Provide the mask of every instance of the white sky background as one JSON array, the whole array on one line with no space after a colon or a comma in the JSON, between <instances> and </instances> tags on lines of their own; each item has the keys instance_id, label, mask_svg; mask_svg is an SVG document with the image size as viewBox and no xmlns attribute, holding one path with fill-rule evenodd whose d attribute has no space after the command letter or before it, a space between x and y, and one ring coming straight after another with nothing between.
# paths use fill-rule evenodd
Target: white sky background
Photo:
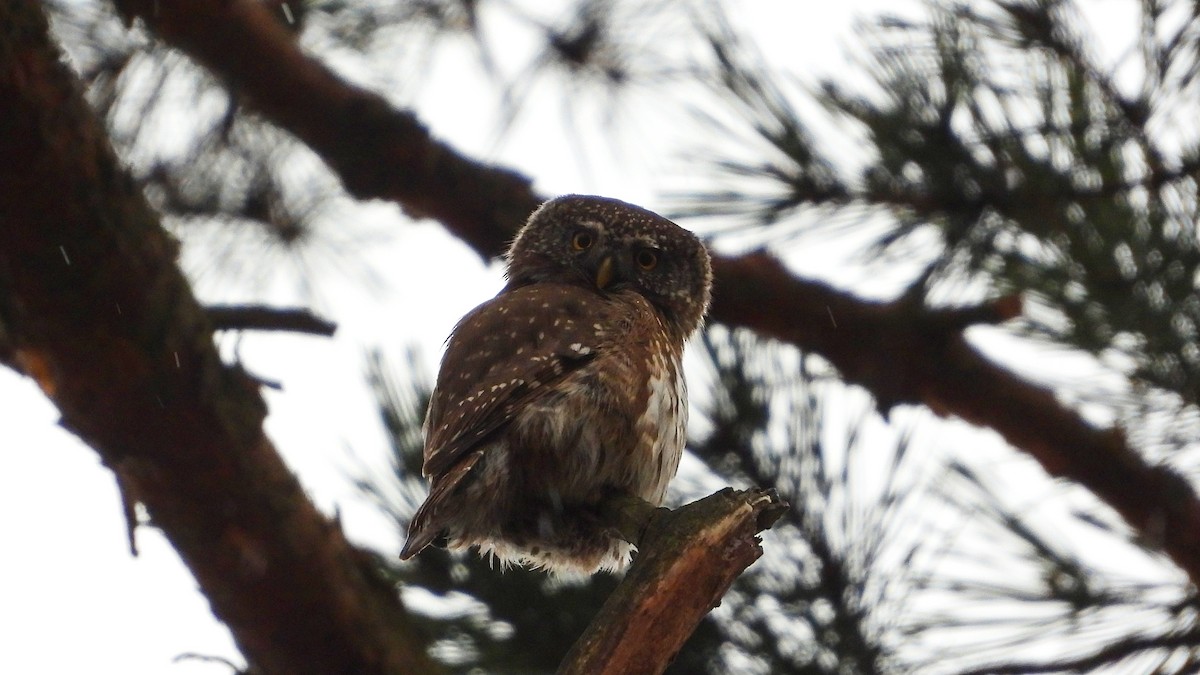
<instances>
[{"instance_id":1,"label":"white sky background","mask_svg":"<svg viewBox=\"0 0 1200 675\"><path fill-rule=\"evenodd\" d=\"M213 619L194 581L157 529L138 529L139 558L129 557L121 506L111 473L101 465L95 452L56 425L57 413L32 382L0 369L0 496L0 527L5 543L0 589L0 671L11 673L225 673L223 665L171 661L184 652L221 656L242 663L225 628ZM320 507L328 513L338 508L351 539L385 551L398 550L400 533L353 494L345 477L353 467L347 451L383 469L387 448L364 378L364 346L385 346L394 357L416 340L433 373L441 342L459 316L498 290L501 276L435 223L396 226L394 206L376 205L355 212L364 222L346 225L388 235L368 247L348 252L385 276L386 290L373 296L353 286L354 278L310 279L325 301L320 309L341 324L335 339L285 336L222 338L224 353L237 352L250 372L284 384L283 392L266 392L271 411L267 430ZM417 111L434 133L470 156L489 157L533 177L541 193L597 192L656 207L663 190L662 174L673 176L672 188L688 188L688 173L673 151L693 128L638 124L630 141L610 155L589 144L587 162L576 161L577 149L561 141L562 110L554 105L532 105L503 144L495 146L492 121L479 119L478 111L494 109L495 91L489 85L464 86L458 57L445 48L417 92ZM855 43L853 17L897 8L897 3L875 0L829 2L764 0L742 3L734 18L763 52L802 75L845 74ZM838 280L842 260L825 250L792 261L803 274ZM198 286L204 297L222 297L219 279L209 277ZM204 269L206 260L187 250L183 261L188 270ZM1099 2L1104 11L1133 3ZM637 101L630 101L628 120L638 116ZM354 59L346 55L337 65L353 69ZM995 438L984 433L978 443L996 445ZM1129 25L1114 14L1114 26ZM390 75L403 83L406 72Z\"/></svg>"}]
</instances>

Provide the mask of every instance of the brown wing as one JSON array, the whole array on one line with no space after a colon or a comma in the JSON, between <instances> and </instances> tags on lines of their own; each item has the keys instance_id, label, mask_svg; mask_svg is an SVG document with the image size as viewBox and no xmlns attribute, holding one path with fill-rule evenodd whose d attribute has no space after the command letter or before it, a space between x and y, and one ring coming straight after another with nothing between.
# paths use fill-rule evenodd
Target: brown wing
<instances>
[{"instance_id":1,"label":"brown wing","mask_svg":"<svg viewBox=\"0 0 1200 675\"><path fill-rule=\"evenodd\" d=\"M548 387L595 356L598 346L596 319L605 303L602 297L574 285L541 284L511 290L473 310L460 322L451 335L426 422L426 438L423 474L434 478L451 468L463 454L510 421L517 407L527 405L546 393Z\"/></svg>"},{"instance_id":2,"label":"brown wing","mask_svg":"<svg viewBox=\"0 0 1200 675\"><path fill-rule=\"evenodd\" d=\"M409 540L404 550L410 557L435 538L440 526L433 520L439 504L447 498L481 458L488 439L509 424L520 407L531 404L551 390L553 385L595 356L604 330L605 301L600 295L578 286L545 283L506 291L466 315L452 332L427 417L423 473L431 482L430 493L410 524Z\"/></svg>"}]
</instances>

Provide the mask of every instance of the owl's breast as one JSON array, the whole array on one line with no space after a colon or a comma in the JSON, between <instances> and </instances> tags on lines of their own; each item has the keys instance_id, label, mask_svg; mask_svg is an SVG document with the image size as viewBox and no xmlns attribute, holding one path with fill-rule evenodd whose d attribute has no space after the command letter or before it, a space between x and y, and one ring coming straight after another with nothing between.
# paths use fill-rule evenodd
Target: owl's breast
<instances>
[{"instance_id":1,"label":"owl's breast","mask_svg":"<svg viewBox=\"0 0 1200 675\"><path fill-rule=\"evenodd\" d=\"M600 313L584 343L590 359L518 412L510 433L510 445L533 461L521 463L523 467L537 467L537 473L528 477L529 483L563 491L564 497L621 489L659 504L678 465L684 443L687 418L687 398L679 357L683 346L674 344L662 328L661 320L645 300L640 297L631 302L621 298L612 311Z\"/></svg>"},{"instance_id":2,"label":"owl's breast","mask_svg":"<svg viewBox=\"0 0 1200 675\"><path fill-rule=\"evenodd\" d=\"M670 350L663 350L651 357L650 376L646 384L647 392L645 410L636 422L636 429L641 440L639 449L642 453L638 484L639 496L655 504L661 504L670 481L677 469L686 440L688 409L686 384L678 355Z\"/></svg>"}]
</instances>

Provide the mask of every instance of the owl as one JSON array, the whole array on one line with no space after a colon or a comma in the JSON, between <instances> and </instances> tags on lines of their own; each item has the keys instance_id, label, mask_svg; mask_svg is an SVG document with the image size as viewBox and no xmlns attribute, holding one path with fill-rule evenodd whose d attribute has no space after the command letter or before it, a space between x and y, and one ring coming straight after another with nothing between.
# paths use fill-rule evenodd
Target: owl
<instances>
[{"instance_id":1,"label":"owl","mask_svg":"<svg viewBox=\"0 0 1200 675\"><path fill-rule=\"evenodd\" d=\"M549 201L536 210L515 238L507 255L506 286L493 298L464 316L451 333L426 418L423 471L431 491L412 519L400 558L409 559L437 539L454 548L474 547L504 565L519 563L561 572L590 573L600 569L621 569L629 560L633 548L599 517L598 504L609 496L633 496L659 506L684 448L688 410L681 358L687 338L701 325L710 299L711 271L707 250L693 234L657 214L619 200L571 194Z\"/></svg>"}]
</instances>

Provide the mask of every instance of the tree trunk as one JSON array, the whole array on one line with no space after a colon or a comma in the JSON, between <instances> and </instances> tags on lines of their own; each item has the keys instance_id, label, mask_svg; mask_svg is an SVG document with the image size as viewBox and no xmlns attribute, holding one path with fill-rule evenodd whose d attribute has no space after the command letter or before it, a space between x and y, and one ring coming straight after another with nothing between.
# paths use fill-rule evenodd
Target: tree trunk
<instances>
[{"instance_id":1,"label":"tree trunk","mask_svg":"<svg viewBox=\"0 0 1200 675\"><path fill-rule=\"evenodd\" d=\"M153 524L162 529L198 581L217 617L227 624L251 667L266 673L349 675L437 672L391 587L379 581L368 557L348 544L339 527L316 511L263 432L264 405L255 382L238 369L222 364L214 347L209 320L175 264L177 243L164 231L135 184L117 162L104 130L82 98L79 84L49 40L42 6L34 0L0 3L0 273L0 359L34 379L62 413L62 424L92 446L117 476L127 503L144 503Z\"/></svg>"}]
</instances>

